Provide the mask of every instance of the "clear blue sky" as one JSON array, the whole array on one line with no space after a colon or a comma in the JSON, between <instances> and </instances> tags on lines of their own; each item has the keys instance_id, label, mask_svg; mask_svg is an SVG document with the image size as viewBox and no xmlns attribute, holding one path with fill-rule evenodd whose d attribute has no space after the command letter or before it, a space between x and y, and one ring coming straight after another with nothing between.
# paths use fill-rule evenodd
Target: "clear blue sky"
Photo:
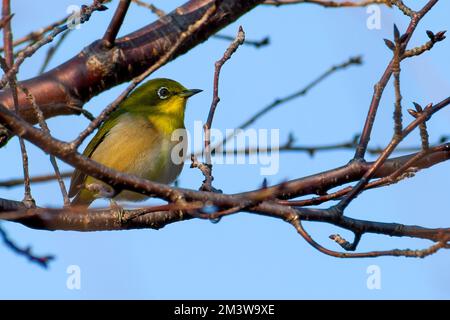
<instances>
[{"instance_id":1,"label":"clear blue sky","mask_svg":"<svg viewBox=\"0 0 450 320\"><path fill-rule=\"evenodd\" d=\"M238 214L215 224L205 221L191 221L173 224L158 231L151 230L87 233L38 231L10 223L1 223L21 246L32 245L37 254L51 253L58 257L46 271L0 246L0 298L121 298L185 298L355 298L370 299L393 298L450 298L449 252L441 252L425 259L387 258L352 260L341 260L320 254L303 241L291 226L281 221L247 214ZM408 20L396 11L382 9L380 31L366 28L366 9L325 9L312 5L297 5L280 8L259 7L224 30L223 34L235 35L239 23L243 26L249 39L258 39L269 35L273 44L260 50L243 46L224 67L221 79L221 102L216 113L215 126L222 129L232 128L274 99L297 90L330 66L358 54L364 55L364 65L335 74L302 98L282 106L254 124L254 128L278 128L283 142L291 131L300 144L317 145L346 141L361 130L370 100L373 87L390 58L390 52L383 43L383 38L391 38L393 22L403 31ZM439 199L447 199L450 186L449 163L444 163L389 188L366 192L350 205L347 213L351 217L434 227L448 226L448 214ZM211 99L214 62L220 57L228 43L212 38L158 71L153 75L176 79L188 87L205 89L188 105L186 127L191 128L195 120L205 120ZM430 52L403 64L403 92L405 109L413 100L421 103L436 102L449 95L450 89L448 56L450 45L446 40ZM69 5L85 3L77 0L37 1L14 0L14 35L18 37L64 16ZM353 154L349 151L318 153L313 159L305 154L281 154L279 174L268 178L270 183L307 175L345 164ZM51 63L51 67L58 65L101 36L114 11L95 13L89 22L70 35ZM258 165L221 165L214 168L215 184L226 192L236 192L254 188L262 182ZM389 86L383 99L371 142L373 146L385 146L392 133L393 90ZM441 1L422 22L411 43L417 45L427 41L425 30L448 30L449 1ZM391 248L424 248L430 242L366 235L360 245L360 250ZM0 150L1 167L0 179L21 176L21 165L17 139ZM48 122L52 131L60 139L72 139L88 122L80 116L54 118ZM33 186L33 193L40 206L59 206L62 202L56 182ZM126 34L154 20L152 13L132 5L120 34ZM327 225L307 223L306 227L322 244L333 249L340 249L326 237L334 232L351 237L347 232ZM28 144L32 175L52 172L47 156ZM450 110L444 110L429 123L432 141L449 132ZM85 107L96 114L122 91L121 85L91 100ZM198 188L202 179L200 173L186 165L180 179L180 186ZM70 264L81 267L81 290L66 289L67 268ZM367 267L375 264L381 269L381 290L369 290L366 285ZM45 49L23 64L20 80L36 75ZM9 190L0 189L0 196L20 200L23 193L21 187ZM171 10L183 1L154 1L162 9ZM417 132L404 145L420 142ZM414 1L415 8L427 1Z\"/></svg>"}]
</instances>

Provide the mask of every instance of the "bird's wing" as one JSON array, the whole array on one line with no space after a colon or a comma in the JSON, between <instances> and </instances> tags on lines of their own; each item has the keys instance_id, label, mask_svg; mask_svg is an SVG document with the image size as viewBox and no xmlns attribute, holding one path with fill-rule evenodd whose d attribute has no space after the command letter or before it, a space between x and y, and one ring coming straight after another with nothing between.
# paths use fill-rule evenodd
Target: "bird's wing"
<instances>
[{"instance_id":1,"label":"bird's wing","mask_svg":"<svg viewBox=\"0 0 450 320\"><path fill-rule=\"evenodd\" d=\"M123 110L119 109L112 114L106 122L105 121L94 137L90 142L86 148L83 153L84 156L90 158L96 149L101 143L105 138L112 128L117 122L118 117L123 114ZM87 176L87 175L80 170L76 169L72 175L71 182L68 195L71 197L75 196L82 188Z\"/></svg>"}]
</instances>

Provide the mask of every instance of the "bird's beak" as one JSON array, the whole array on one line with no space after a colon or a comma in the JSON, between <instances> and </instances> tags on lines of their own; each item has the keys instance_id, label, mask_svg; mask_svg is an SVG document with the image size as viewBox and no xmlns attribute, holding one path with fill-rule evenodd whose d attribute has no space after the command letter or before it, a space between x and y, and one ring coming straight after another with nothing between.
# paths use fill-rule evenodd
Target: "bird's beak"
<instances>
[{"instance_id":1,"label":"bird's beak","mask_svg":"<svg viewBox=\"0 0 450 320\"><path fill-rule=\"evenodd\" d=\"M185 90L180 93L179 92L179 96L183 97L188 98L194 95L203 91L204 90L198 89L191 89L189 90Z\"/></svg>"}]
</instances>

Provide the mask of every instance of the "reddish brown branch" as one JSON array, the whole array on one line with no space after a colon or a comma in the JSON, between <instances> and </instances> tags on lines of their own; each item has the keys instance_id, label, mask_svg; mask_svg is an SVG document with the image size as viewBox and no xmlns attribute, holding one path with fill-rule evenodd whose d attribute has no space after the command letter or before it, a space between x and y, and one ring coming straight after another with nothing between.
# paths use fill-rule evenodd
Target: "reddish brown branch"
<instances>
[{"instance_id":1,"label":"reddish brown branch","mask_svg":"<svg viewBox=\"0 0 450 320\"><path fill-rule=\"evenodd\" d=\"M245 34L242 26L240 26L236 37L231 43L221 58L215 64L215 68L213 86L213 97L208 115L207 120L203 127L205 136L204 143L204 155L206 163L202 165L206 168L201 172L205 175L205 179L200 190L211 191L215 191L212 185L213 178L212 174L212 170L210 136L210 131L217 106L220 101L219 92L219 83L220 73L223 66L231 57L239 47L245 40ZM196 167L195 156L192 156L192 165Z\"/></svg>"},{"instance_id":2,"label":"reddish brown branch","mask_svg":"<svg viewBox=\"0 0 450 320\"><path fill-rule=\"evenodd\" d=\"M399 80L396 74L396 134L374 163L354 161L345 166L311 176L290 181L274 186L236 194L224 194L176 188L142 179L112 170L79 154L76 149L80 142L100 124L142 79L171 59L206 38L219 28L259 3L258 1L241 1L225 0L221 2L202 0L192 0L180 10L170 14L170 27L166 27L169 19L160 19L155 28L173 28L174 35L163 33L156 34L159 38L148 41L148 27L117 41L109 48L99 41L82 54L67 63L79 67L81 62L86 63L83 76L88 83L85 88L88 92L76 92L81 87L75 86L66 92L60 78L53 78L66 97L76 97L81 104L70 108L79 107L92 96L127 78L120 71L132 74L135 63L130 61L146 56L142 51L146 45L162 42L168 45L162 54L152 51L152 63L146 68L140 65L145 72L140 74L123 94L114 102L72 143L61 142L51 137L48 131L35 128L3 104L0 94L0 121L10 130L50 154L57 157L89 175L105 182L114 188L125 189L167 200L169 204L125 211L127 219L118 219L116 211L110 209L90 210L79 208L50 209L46 208L27 208L22 202L0 199L0 219L14 221L37 229L90 231L97 230L119 230L137 228L160 228L170 223L196 217L210 219L219 218L243 211L281 219L292 224L303 238L319 251L337 257L372 257L384 255L422 257L433 253L442 248L449 248L450 228L428 228L362 220L346 217L342 211L360 192L372 186L395 182L410 170L419 170L450 159L449 144L426 149L411 155L388 159L400 142L416 128L420 127L423 145L425 146L424 125L433 114L450 104L450 97L433 106L415 110L415 118L403 131L399 124L400 97ZM350 242L337 235L332 238L345 250L354 251L365 233L374 233L399 237L411 237L436 242L433 246L423 250L402 250L374 251L366 253L342 253L327 249L315 242L302 226L304 220L328 223L348 230L355 234L354 242ZM354 181L359 181L354 187L346 190L340 205L323 209L295 207L293 203L278 204L279 199L290 199L301 195L314 194L322 195L330 189ZM392 73L399 72L399 61L418 22L437 1L430 1L421 11L411 13L411 22L405 36L395 35L398 50L385 72L388 81ZM368 142L379 101L371 106L363 135L358 146L363 155L354 159L361 160L366 152ZM126 10L118 10L116 24L112 22L105 37L112 45ZM216 64L215 89L214 97L206 127L210 128L218 98L218 82L220 69ZM128 56L124 55L126 50L142 50ZM14 106L20 105L12 87ZM380 94L376 98L380 100L384 87L375 90ZM394 4L400 7L403 3L397 0ZM54 69L46 74L56 75ZM102 59L111 59L117 54L116 61ZM370 180L374 178L381 178L375 182ZM184 24L189 19L193 24ZM219 19L230 19L225 23ZM140 38L145 44L136 42ZM409 8L403 6L403 12ZM233 7L237 12L229 11ZM45 79L45 73L39 80Z\"/></svg>"},{"instance_id":3,"label":"reddish brown branch","mask_svg":"<svg viewBox=\"0 0 450 320\"><path fill-rule=\"evenodd\" d=\"M354 7L359 7L368 6L372 4L385 4L390 6L389 0L373 0L351 1L343 1L337 2L339 1L315 0L265 0L264 4L267 5L277 6L297 4L306 3L314 4L330 8Z\"/></svg>"},{"instance_id":4,"label":"reddish brown branch","mask_svg":"<svg viewBox=\"0 0 450 320\"><path fill-rule=\"evenodd\" d=\"M113 48L118 33L122 25L129 7L132 0L120 0L119 4L109 25L102 39L106 48Z\"/></svg>"},{"instance_id":5,"label":"reddish brown branch","mask_svg":"<svg viewBox=\"0 0 450 320\"><path fill-rule=\"evenodd\" d=\"M395 134L391 141L372 166L352 189L339 203L337 207L342 212L349 204L366 186L377 171L383 164L385 162L401 141L420 125L425 122L436 112L440 110L449 104L450 104L450 97L434 106L430 103L417 118L413 121L403 130L399 133Z\"/></svg>"},{"instance_id":6,"label":"reddish brown branch","mask_svg":"<svg viewBox=\"0 0 450 320\"><path fill-rule=\"evenodd\" d=\"M356 137L346 142L326 145L317 145L319 146L311 145L303 145L295 144L293 138L287 141L277 149L281 152L304 152L314 157L319 152L338 150L347 150L354 151L357 145ZM243 154L248 155L258 153L261 151L259 147L248 147L243 149L227 150L222 151L223 155L230 154ZM32 184L52 181L58 178L53 174L43 174L41 175L31 176L30 181ZM14 178L0 181L0 187L11 188L23 184L23 178ZM396 153L412 153L421 151L421 146L406 146L404 147L397 147L395 150ZM448 136L444 135L438 139L438 143L432 144L437 148L442 148L447 145L438 145L448 140ZM380 154L384 149L380 147L368 148L367 152L371 154ZM73 171L61 172L61 178L71 178ZM191 162L194 162L193 168L201 164L195 155L193 159L191 156ZM218 151L213 150L211 155L216 155ZM202 165L202 170L207 170Z\"/></svg>"},{"instance_id":7,"label":"reddish brown branch","mask_svg":"<svg viewBox=\"0 0 450 320\"><path fill-rule=\"evenodd\" d=\"M383 92L391 76L393 71L394 60L393 58L385 70L381 78L374 88L374 93L370 105L358 146L355 153L354 160L360 160L364 159L374 123ZM437 2L439 0L430 0L420 11L414 14L405 33L406 37L402 42L402 51L404 51L412 36L418 24L421 20Z\"/></svg>"},{"instance_id":8,"label":"reddish brown branch","mask_svg":"<svg viewBox=\"0 0 450 320\"><path fill-rule=\"evenodd\" d=\"M380 251L376 251L356 253L340 252L334 251L326 248L321 245L314 240L306 231L302 225L301 221L295 218L291 223L300 235L313 247L322 253L331 256L339 258L372 258L384 256L409 257L423 258L430 255L435 253L443 248L446 249L450 248L448 242L450 238L449 234L445 235L442 240L433 245L428 248L420 250L402 249L396 249Z\"/></svg>"},{"instance_id":9,"label":"reddish brown branch","mask_svg":"<svg viewBox=\"0 0 450 320\"><path fill-rule=\"evenodd\" d=\"M13 47L12 35L11 26L11 20L12 16L11 13L10 0L2 0L2 9L3 39L5 51L5 59L8 69L10 69L14 62Z\"/></svg>"},{"instance_id":10,"label":"reddish brown branch","mask_svg":"<svg viewBox=\"0 0 450 320\"><path fill-rule=\"evenodd\" d=\"M423 163L426 163L433 155L450 150L450 143L439 145L430 149L425 149L420 152L408 157L407 161L398 162L398 167L391 173L367 184L364 188L364 190L386 186L398 182L403 179L410 177L423 167ZM333 200L338 200L349 193L353 188L349 186L335 192L317 197L303 200L295 200L291 201L281 200L277 202L284 205L299 206L309 206L316 205Z\"/></svg>"},{"instance_id":11,"label":"reddish brown branch","mask_svg":"<svg viewBox=\"0 0 450 320\"><path fill-rule=\"evenodd\" d=\"M169 50L163 55L157 61L141 74L132 80L131 84L111 103L101 112L99 116L92 121L86 129L82 131L76 139L70 144L72 149L76 150L87 137L105 121L110 114L124 101L131 92L134 89L145 79L151 74L170 60L178 48L183 45L186 40L206 23L211 16L218 8L214 5L207 9L203 15L183 32L179 36L177 40Z\"/></svg>"},{"instance_id":12,"label":"reddish brown branch","mask_svg":"<svg viewBox=\"0 0 450 320\"><path fill-rule=\"evenodd\" d=\"M174 188L123 174L107 168L74 152L70 145L51 138L19 118L0 105L0 120L4 122L8 128L22 136L46 152L55 155L62 160L94 177L104 181L114 187L138 191L145 194L158 196L169 201L174 192L182 193L186 200L204 201L211 200L217 205L230 207L245 204L248 198L257 195L259 190L233 195L213 194L205 192ZM359 180L373 164L353 162L346 166L308 177L290 181L283 184L283 188L276 186L266 188L276 197L285 199L308 194L322 192L350 181ZM391 174L403 161L408 161L410 156L404 156L384 163L375 173L374 177ZM434 153L417 164L418 168L425 168L448 159L450 152L447 150L439 153ZM435 106L433 110L435 112L450 103L450 97Z\"/></svg>"},{"instance_id":13,"label":"reddish brown branch","mask_svg":"<svg viewBox=\"0 0 450 320\"><path fill-rule=\"evenodd\" d=\"M79 54L56 68L45 73L35 78L21 82L36 99L46 118L58 115L79 113L73 107L81 108L84 104L94 96L112 87L129 80L141 74L167 53L183 32L203 15L216 1L212 0L191 0L168 15L168 19L161 19L115 41L115 48L109 49L102 47L101 41L97 41L88 46ZM220 29L231 23L264 0L223 0L218 4L217 9L205 25L187 38L171 57L173 59L189 50L205 40ZM27 121L34 123L38 122L31 107L24 95L19 95L19 102L21 114ZM0 93L0 104L12 109L13 104L7 89L6 90Z\"/></svg>"},{"instance_id":14,"label":"reddish brown branch","mask_svg":"<svg viewBox=\"0 0 450 320\"><path fill-rule=\"evenodd\" d=\"M119 221L116 211L109 209L103 209L91 210L87 213L85 208L72 207L61 209L38 208L30 209L25 208L22 203L13 203L9 205L15 211L5 212L0 211L0 219L18 222L36 229L53 230L95 231L106 230L122 230L146 228L159 229L171 223L192 219L192 215L184 212L201 207L200 203L180 204L173 204L125 211L126 222ZM259 204L243 210L235 210L232 206L228 211L224 210L220 214L224 215L236 213L240 211L247 211L251 213L281 219L291 223L297 220L320 222L328 223L351 231L357 234L371 233L382 234L397 237L409 237L429 240L435 242L445 241L450 235L450 228L428 228L391 223L376 222L356 219L339 215L337 212L324 209L294 208L278 205L269 201L264 201ZM172 211L155 211L156 209L172 209Z\"/></svg>"},{"instance_id":15,"label":"reddish brown branch","mask_svg":"<svg viewBox=\"0 0 450 320\"><path fill-rule=\"evenodd\" d=\"M0 29L3 29L6 24L11 20L14 15L15 14L9 14L11 15L7 16L2 15L2 17L0 21Z\"/></svg>"}]
</instances>

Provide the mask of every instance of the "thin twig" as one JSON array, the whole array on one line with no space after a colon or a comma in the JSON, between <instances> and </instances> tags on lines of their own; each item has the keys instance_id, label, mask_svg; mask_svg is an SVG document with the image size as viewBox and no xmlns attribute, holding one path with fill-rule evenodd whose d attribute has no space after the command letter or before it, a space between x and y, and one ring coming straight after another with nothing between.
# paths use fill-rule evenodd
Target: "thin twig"
<instances>
[{"instance_id":1,"label":"thin twig","mask_svg":"<svg viewBox=\"0 0 450 320\"><path fill-rule=\"evenodd\" d=\"M15 14L11 14L8 16L2 16L1 20L0 21L0 30L1 28L2 30L5 25L6 24L11 20L14 15Z\"/></svg>"},{"instance_id":2,"label":"thin twig","mask_svg":"<svg viewBox=\"0 0 450 320\"><path fill-rule=\"evenodd\" d=\"M171 48L163 55L160 58L156 63L150 66L147 70L137 77L133 79L130 85L111 103L92 121L86 129L82 131L76 139L70 143L72 150L76 150L87 137L105 121L110 114L115 111L122 101L128 96L130 92L146 78L160 67L170 60L172 56L188 37L203 25L216 10L216 6L214 5L205 11L202 17L193 24L188 27L186 31L182 32L177 40Z\"/></svg>"},{"instance_id":3,"label":"thin twig","mask_svg":"<svg viewBox=\"0 0 450 320\"><path fill-rule=\"evenodd\" d=\"M201 187L198 189L204 191L209 191L214 192L219 191L212 186L213 177L212 174L212 166L213 165L198 161L197 157L193 154L191 156L191 163L190 168L198 168L202 174L204 178Z\"/></svg>"},{"instance_id":4,"label":"thin twig","mask_svg":"<svg viewBox=\"0 0 450 320\"><path fill-rule=\"evenodd\" d=\"M266 46L268 46L270 43L270 38L267 36L260 40L253 40L245 39L243 43L243 45L245 45L252 46L256 48L260 48ZM229 41L233 41L235 38L231 36L227 35L219 34L217 34L213 36L213 38L223 40Z\"/></svg>"},{"instance_id":5,"label":"thin twig","mask_svg":"<svg viewBox=\"0 0 450 320\"><path fill-rule=\"evenodd\" d=\"M118 33L122 25L129 7L131 0L120 0L119 4L109 25L103 37L103 44L108 48L112 48L116 39Z\"/></svg>"},{"instance_id":6,"label":"thin twig","mask_svg":"<svg viewBox=\"0 0 450 320\"><path fill-rule=\"evenodd\" d=\"M430 39L429 41L422 45L405 51L402 56L402 59L409 58L411 57L420 55L427 51L431 50L434 46L437 43L446 39L446 31L442 31L438 32L435 34L431 31L427 30L427 34Z\"/></svg>"},{"instance_id":7,"label":"thin twig","mask_svg":"<svg viewBox=\"0 0 450 320\"><path fill-rule=\"evenodd\" d=\"M358 161L364 159L374 123L383 92L392 74L394 60L393 58L386 68L382 76L374 88L374 91L362 133L360 139L359 144L355 152L354 159ZM420 11L414 14L405 33L406 37L402 42L402 52L409 42L418 24L421 20L437 2L439 0L430 0Z\"/></svg>"},{"instance_id":8,"label":"thin twig","mask_svg":"<svg viewBox=\"0 0 450 320\"><path fill-rule=\"evenodd\" d=\"M31 32L25 36L16 40L13 42L13 46L15 47L28 42L33 42L33 43L40 40L46 33L63 24L67 21L70 16L66 16L66 17L52 23L51 24L39 29L39 30ZM0 47L0 52L4 52L4 47Z\"/></svg>"},{"instance_id":9,"label":"thin twig","mask_svg":"<svg viewBox=\"0 0 450 320\"><path fill-rule=\"evenodd\" d=\"M359 7L368 6L372 4L385 4L390 6L389 0L364 0L359 2L353 1L342 1L342 2L322 0L267 0L263 3L266 5L278 6L287 5L306 3L314 4L330 8L354 7Z\"/></svg>"},{"instance_id":10,"label":"thin twig","mask_svg":"<svg viewBox=\"0 0 450 320\"><path fill-rule=\"evenodd\" d=\"M54 256L50 255L42 256L38 256L33 253L31 249L31 247L21 248L17 245L15 244L13 240L8 237L8 235L1 225L0 226L0 236L2 239L4 244L10 249L17 254L21 255L25 257L32 262L37 264L44 268L48 268L49 264L50 261L54 259Z\"/></svg>"},{"instance_id":11,"label":"thin twig","mask_svg":"<svg viewBox=\"0 0 450 320\"><path fill-rule=\"evenodd\" d=\"M441 152L450 149L450 143L439 145L432 148L424 149L413 156L409 160L405 162L389 175L370 182L363 188L366 190L377 188L395 183L410 177L420 169L416 164L427 156L434 152ZM332 193L304 200L289 200L291 201L281 200L277 201L279 204L299 207L316 205L333 200L338 200L349 193L353 188L349 186Z\"/></svg>"},{"instance_id":12,"label":"thin twig","mask_svg":"<svg viewBox=\"0 0 450 320\"><path fill-rule=\"evenodd\" d=\"M318 77L312 81L304 87L284 97L275 99L272 103L264 107L248 119L239 125L236 130L235 130L224 139L212 147L211 150L220 149L224 144L235 136L239 131L248 127L255 122L260 118L269 112L277 107L307 94L310 90L316 86L331 75L340 70L346 69L348 67L354 65L362 65L362 60L360 56L356 56L350 58L346 61L340 64L332 66Z\"/></svg>"},{"instance_id":13,"label":"thin twig","mask_svg":"<svg viewBox=\"0 0 450 320\"><path fill-rule=\"evenodd\" d=\"M40 108L37 104L33 95L29 91L28 89L23 86L19 86L24 93L31 104L38 120L39 125L46 134L50 135L50 130L47 124L43 113ZM62 177L58 166L57 161L54 155L50 155L49 157L52 166L54 170L56 179L58 182L65 206L70 205L70 200L68 196L67 190Z\"/></svg>"},{"instance_id":14,"label":"thin twig","mask_svg":"<svg viewBox=\"0 0 450 320\"><path fill-rule=\"evenodd\" d=\"M422 148L425 151L429 149L430 147L429 140L429 136L427 128L426 122L424 122L419 125ZM423 112L423 109L419 104L414 102L413 104L414 104L416 110L413 110L409 109L408 111L413 117L417 118L418 115Z\"/></svg>"},{"instance_id":15,"label":"thin twig","mask_svg":"<svg viewBox=\"0 0 450 320\"><path fill-rule=\"evenodd\" d=\"M394 135L400 135L403 128L402 119L402 107L401 102L402 98L400 84L400 78L401 68L400 66L403 44L397 27L394 23L394 31L395 45L393 61L392 70L394 78L395 103L394 116L393 115L394 120Z\"/></svg>"},{"instance_id":16,"label":"thin twig","mask_svg":"<svg viewBox=\"0 0 450 320\"><path fill-rule=\"evenodd\" d=\"M11 19L7 18L11 16L10 7L10 0L3 0L2 5L2 16L4 21L8 21L4 25L3 31L5 54L5 60L0 59L1 68L4 70L5 74L9 74L10 69L14 63L12 30L11 29ZM24 203L31 208L35 203L31 193L29 170L28 156L25 143L22 137L19 137L19 141L22 158L24 182ZM19 114L18 92L17 93L16 74L10 74L8 80L10 86L14 104L14 109L17 114Z\"/></svg>"},{"instance_id":17,"label":"thin twig","mask_svg":"<svg viewBox=\"0 0 450 320\"><path fill-rule=\"evenodd\" d=\"M211 147L210 149L210 131L217 106L220 101L219 94L219 85L220 73L223 66L231 57L236 51L240 45L244 42L245 38L245 34L241 25L236 36L236 37L229 46L226 50L222 58L215 62L215 68L214 76L213 93L213 97L208 115L207 120L203 127L205 136L204 145L204 154L206 166L210 167L209 168L209 172L205 175L206 178L203 184L204 190L210 191L213 189L212 184L213 177L212 176Z\"/></svg>"},{"instance_id":18,"label":"thin twig","mask_svg":"<svg viewBox=\"0 0 450 320\"><path fill-rule=\"evenodd\" d=\"M391 140L391 141L372 166L370 170L368 170L358 183L352 189L338 204L336 207L342 214L344 210L350 203L365 187L378 169L383 164L400 142L422 123L428 121L433 114L443 108L443 105L441 103L434 106L430 103L410 124L397 135L397 133ZM450 97L444 100L444 104L450 103Z\"/></svg>"},{"instance_id":19,"label":"thin twig","mask_svg":"<svg viewBox=\"0 0 450 320\"><path fill-rule=\"evenodd\" d=\"M62 45L64 41L70 33L71 30L66 31L68 32L63 33L56 43L56 44L48 48L44 61L38 73L38 74L42 74L45 71L51 60L60 46Z\"/></svg>"},{"instance_id":20,"label":"thin twig","mask_svg":"<svg viewBox=\"0 0 450 320\"><path fill-rule=\"evenodd\" d=\"M304 152L312 156L322 151L345 150L354 151L357 145L355 138L347 142L333 144L320 146L309 146L295 145L292 141L288 141L280 146L278 149L281 152ZM229 154L241 154L248 155L258 153L261 151L258 147L248 147L248 148L233 150L226 150L222 151L224 155ZM31 184L47 182L58 178L53 174L44 174L30 177ZM10 188L23 184L23 178L16 178L0 181L0 187ZM412 146L410 147L398 147L393 151L397 153L419 152L421 148L420 146ZM367 152L371 154L380 154L384 149L380 147L375 147L373 148L368 148ZM439 143L443 143L448 140L449 136L443 136L433 145L438 147ZM62 178L70 178L74 172L72 171L60 173ZM195 156L190 160L195 163L194 167L201 164ZM211 155L216 155L218 151L213 151ZM201 170L204 170L203 165ZM296 206L301 206L300 204Z\"/></svg>"},{"instance_id":21,"label":"thin twig","mask_svg":"<svg viewBox=\"0 0 450 320\"><path fill-rule=\"evenodd\" d=\"M0 104L0 119L8 129L28 140L40 148L88 174L113 186L154 196L171 202L157 208L169 211L156 211L155 207L136 209L134 218L123 225L117 222L116 215L109 211L94 212L85 209L75 212L71 210L38 208L28 210L12 200L0 199L0 212L9 208L15 212L2 212L0 218L11 219L35 228L75 230L119 230L143 227L158 228L173 222L189 219L198 215L210 218L205 212L210 208L215 211L212 216L220 217L243 211L279 218L291 223L305 240L321 252L338 257L372 257L384 255L422 257L433 253L442 248L449 248L450 228L434 229L353 219L342 215L344 209L360 192L384 179L386 183L396 181L412 170L426 168L450 158L450 148L448 144L435 148L425 148L424 135L421 129L422 150L415 154L394 159L388 159L400 142L416 128L421 128L433 114L450 104L450 97L433 106L429 104L424 110L416 109L413 121L405 128L397 133L374 163L354 161L342 167L319 174L285 182L276 186L268 187L266 183L259 190L230 195L175 188L111 170L77 153L73 146L55 139L41 130L37 129ZM316 243L303 228L301 224L303 220L326 222L351 231L356 235L352 244L336 234L332 238L345 250L355 250L363 234L368 233L375 233L393 236L409 236L436 242L433 246L424 250L400 250L374 251L366 253L342 253L329 250ZM357 184L348 191L338 206L323 209L311 208L299 208L277 204L277 199L288 199L307 194L322 194L334 187L359 180ZM197 207L188 215L183 214L188 206L198 203ZM172 204L174 198L182 200ZM372 178L382 178L372 182ZM405 38L411 36L407 31ZM364 152L368 152L366 144Z\"/></svg>"},{"instance_id":22,"label":"thin twig","mask_svg":"<svg viewBox=\"0 0 450 320\"><path fill-rule=\"evenodd\" d=\"M162 10L158 8L154 5L140 0L130 0L134 3L142 7L149 9L152 13L156 14L159 18L166 16L166 13ZM266 36L262 39L257 41L258 40L249 40L245 39L243 43L245 45L247 45L252 46L256 48L260 48L266 46L270 44L270 38ZM211 37L216 39L230 41L234 41L235 37L227 35L217 34L215 34Z\"/></svg>"},{"instance_id":23,"label":"thin twig","mask_svg":"<svg viewBox=\"0 0 450 320\"><path fill-rule=\"evenodd\" d=\"M407 16L411 17L411 19L414 15L416 13L410 8L404 4L402 0L388 0L392 6L393 5L394 5Z\"/></svg>"},{"instance_id":24,"label":"thin twig","mask_svg":"<svg viewBox=\"0 0 450 320\"><path fill-rule=\"evenodd\" d=\"M130 0L134 3L140 6L148 9L155 14L160 18L165 16L166 14L164 11L158 8L152 4L139 0Z\"/></svg>"},{"instance_id":25,"label":"thin twig","mask_svg":"<svg viewBox=\"0 0 450 320\"><path fill-rule=\"evenodd\" d=\"M49 34L32 44L28 46L20 52L17 56L14 64L10 67L9 72L5 74L0 82L0 88L3 88L6 84L11 76L17 74L19 68L24 61L29 57L30 57L38 50L43 46L53 41L56 36L65 31L69 30L69 26L67 23L62 25L56 26ZM81 11L79 20L80 24L88 21L93 12L98 11L103 11L107 8L99 1L94 0L93 4L89 6L83 6Z\"/></svg>"},{"instance_id":26,"label":"thin twig","mask_svg":"<svg viewBox=\"0 0 450 320\"><path fill-rule=\"evenodd\" d=\"M428 248L419 250L403 249L396 249L380 251L363 252L359 253L339 252L327 249L315 241L308 233L304 228L300 220L298 219L294 219L290 222L300 235L304 238L306 242L319 251L327 255L340 258L372 258L384 256L409 257L423 258L427 256L431 255L435 253L441 249L448 249L449 247L447 241L449 240L440 241L433 245Z\"/></svg>"}]
</instances>

